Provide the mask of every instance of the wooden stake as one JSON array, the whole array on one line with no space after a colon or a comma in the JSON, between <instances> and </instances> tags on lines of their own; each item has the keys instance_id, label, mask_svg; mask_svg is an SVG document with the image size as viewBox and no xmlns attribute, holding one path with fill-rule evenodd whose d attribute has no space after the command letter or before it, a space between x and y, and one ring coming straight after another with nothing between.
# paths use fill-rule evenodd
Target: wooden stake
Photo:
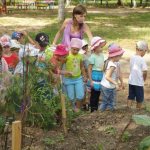
<instances>
[{"instance_id":1,"label":"wooden stake","mask_svg":"<svg viewBox=\"0 0 150 150\"><path fill-rule=\"evenodd\" d=\"M66 128L67 120L66 110L65 103L65 98L64 94L61 94L61 100L62 114L62 121L63 125L64 133L67 134L67 126Z\"/></svg>"},{"instance_id":2,"label":"wooden stake","mask_svg":"<svg viewBox=\"0 0 150 150\"><path fill-rule=\"evenodd\" d=\"M12 124L12 150L21 150L21 132L22 130L21 127L22 129L21 125L21 121L14 121Z\"/></svg>"}]
</instances>

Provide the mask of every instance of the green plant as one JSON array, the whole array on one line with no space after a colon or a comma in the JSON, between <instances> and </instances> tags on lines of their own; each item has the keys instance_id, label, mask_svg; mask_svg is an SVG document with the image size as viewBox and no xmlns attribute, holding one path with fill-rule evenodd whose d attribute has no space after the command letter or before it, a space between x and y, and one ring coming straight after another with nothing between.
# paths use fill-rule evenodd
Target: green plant
<instances>
[{"instance_id":1,"label":"green plant","mask_svg":"<svg viewBox=\"0 0 150 150\"><path fill-rule=\"evenodd\" d=\"M102 144L98 144L98 150L103 150L104 149Z\"/></svg>"},{"instance_id":2,"label":"green plant","mask_svg":"<svg viewBox=\"0 0 150 150\"><path fill-rule=\"evenodd\" d=\"M115 135L116 133L116 128L113 127L113 126L110 126L106 127L107 128L103 131L107 134Z\"/></svg>"},{"instance_id":3,"label":"green plant","mask_svg":"<svg viewBox=\"0 0 150 150\"><path fill-rule=\"evenodd\" d=\"M61 134L55 137L50 137L52 138L46 137L48 138L43 139L43 142L47 145L53 145L59 142L65 141L64 140L64 136Z\"/></svg>"},{"instance_id":4,"label":"green plant","mask_svg":"<svg viewBox=\"0 0 150 150\"><path fill-rule=\"evenodd\" d=\"M150 136L149 136L145 138L140 142L138 150L149 150L150 148Z\"/></svg>"},{"instance_id":5,"label":"green plant","mask_svg":"<svg viewBox=\"0 0 150 150\"><path fill-rule=\"evenodd\" d=\"M10 86L7 91L6 98L5 96L6 101L5 105L7 113L10 114L16 115L19 113L27 112L26 113L25 121L30 125L41 127L47 129L51 127L56 125L58 116L59 115L61 111L60 98L60 91L59 93L60 88L61 87L57 86L58 91L58 95L53 92L54 88L54 85L53 80L50 75L48 71L49 70L51 66L47 65L47 67L41 71L39 71L35 65L32 62L30 58L26 58L30 60L29 67L29 71L24 77L16 76L13 77L11 86Z\"/></svg>"},{"instance_id":6,"label":"green plant","mask_svg":"<svg viewBox=\"0 0 150 150\"><path fill-rule=\"evenodd\" d=\"M146 115L133 115L132 118L135 122L136 124L146 126L150 126L150 117ZM150 136L149 136L145 138L140 142L138 149L139 150L149 150L150 148Z\"/></svg>"},{"instance_id":7,"label":"green plant","mask_svg":"<svg viewBox=\"0 0 150 150\"><path fill-rule=\"evenodd\" d=\"M132 135L127 131L125 131L122 136L122 141L124 142L128 142L130 138Z\"/></svg>"},{"instance_id":8,"label":"green plant","mask_svg":"<svg viewBox=\"0 0 150 150\"><path fill-rule=\"evenodd\" d=\"M2 133L5 125L5 120L1 115L0 117L0 135Z\"/></svg>"},{"instance_id":9,"label":"green plant","mask_svg":"<svg viewBox=\"0 0 150 150\"><path fill-rule=\"evenodd\" d=\"M150 126L150 117L146 115L133 115L132 118L135 122L135 123L139 125Z\"/></svg>"}]
</instances>

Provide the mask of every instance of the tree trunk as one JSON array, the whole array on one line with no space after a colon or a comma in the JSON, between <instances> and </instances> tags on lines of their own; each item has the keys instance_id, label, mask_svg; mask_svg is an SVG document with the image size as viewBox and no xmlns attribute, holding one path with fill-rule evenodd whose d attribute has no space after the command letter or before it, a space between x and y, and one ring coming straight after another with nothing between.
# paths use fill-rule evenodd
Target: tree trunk
<instances>
[{"instance_id":1,"label":"tree trunk","mask_svg":"<svg viewBox=\"0 0 150 150\"><path fill-rule=\"evenodd\" d=\"M118 0L117 5L119 6L123 6L123 1L122 0Z\"/></svg>"},{"instance_id":2,"label":"tree trunk","mask_svg":"<svg viewBox=\"0 0 150 150\"><path fill-rule=\"evenodd\" d=\"M133 7L136 8L137 7L136 0L133 0Z\"/></svg>"},{"instance_id":3,"label":"tree trunk","mask_svg":"<svg viewBox=\"0 0 150 150\"><path fill-rule=\"evenodd\" d=\"M6 0L1 0L2 6L2 13L6 13L7 11Z\"/></svg>"},{"instance_id":4,"label":"tree trunk","mask_svg":"<svg viewBox=\"0 0 150 150\"><path fill-rule=\"evenodd\" d=\"M64 20L65 16L65 5L64 0L59 0L58 3L58 19L60 22Z\"/></svg>"},{"instance_id":5,"label":"tree trunk","mask_svg":"<svg viewBox=\"0 0 150 150\"><path fill-rule=\"evenodd\" d=\"M69 7L71 2L71 0L66 0L66 6L64 7Z\"/></svg>"}]
</instances>

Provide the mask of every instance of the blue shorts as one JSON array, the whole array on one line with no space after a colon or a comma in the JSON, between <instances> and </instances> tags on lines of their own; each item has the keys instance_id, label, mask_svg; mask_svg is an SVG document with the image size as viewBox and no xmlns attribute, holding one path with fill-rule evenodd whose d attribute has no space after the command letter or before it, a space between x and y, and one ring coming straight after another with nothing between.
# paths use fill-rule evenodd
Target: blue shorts
<instances>
[{"instance_id":1,"label":"blue shorts","mask_svg":"<svg viewBox=\"0 0 150 150\"><path fill-rule=\"evenodd\" d=\"M82 100L84 97L85 90L83 81L82 77L77 78L73 79L75 78L64 78L64 83L66 90L67 95L69 99L70 100L72 101L77 100Z\"/></svg>"},{"instance_id":2,"label":"blue shorts","mask_svg":"<svg viewBox=\"0 0 150 150\"><path fill-rule=\"evenodd\" d=\"M92 88L96 91L100 91L101 89L101 81L103 77L103 73L104 72L100 71L93 70L91 75L92 77L93 83L94 83ZM88 79L87 86L88 90L92 89L91 88L91 84L89 80Z\"/></svg>"},{"instance_id":3,"label":"blue shorts","mask_svg":"<svg viewBox=\"0 0 150 150\"><path fill-rule=\"evenodd\" d=\"M129 84L129 94L128 99L131 100L135 100L139 103L142 103L144 100L144 87L142 86L138 86Z\"/></svg>"}]
</instances>

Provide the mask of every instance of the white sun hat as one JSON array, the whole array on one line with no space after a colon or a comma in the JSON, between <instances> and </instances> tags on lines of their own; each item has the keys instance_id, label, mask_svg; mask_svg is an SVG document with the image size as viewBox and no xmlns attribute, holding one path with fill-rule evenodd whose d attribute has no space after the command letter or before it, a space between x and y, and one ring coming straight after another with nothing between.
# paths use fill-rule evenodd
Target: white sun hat
<instances>
[{"instance_id":1,"label":"white sun hat","mask_svg":"<svg viewBox=\"0 0 150 150\"><path fill-rule=\"evenodd\" d=\"M137 49L144 51L145 51L149 50L148 45L148 43L146 41L142 40L140 42L139 40L136 44Z\"/></svg>"}]
</instances>

